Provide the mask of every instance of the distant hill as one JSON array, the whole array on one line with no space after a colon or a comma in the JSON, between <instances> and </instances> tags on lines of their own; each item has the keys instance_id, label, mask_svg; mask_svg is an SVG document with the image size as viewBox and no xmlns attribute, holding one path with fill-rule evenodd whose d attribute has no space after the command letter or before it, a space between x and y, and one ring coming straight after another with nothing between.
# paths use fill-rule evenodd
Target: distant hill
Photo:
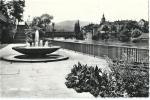
<instances>
[{"instance_id":1,"label":"distant hill","mask_svg":"<svg viewBox=\"0 0 150 100\"><path fill-rule=\"evenodd\" d=\"M67 21L58 22L60 23L55 23L55 27L56 31L74 31L74 26L76 22L76 20L65 20ZM91 22L81 21L80 22L80 26L84 26L89 24Z\"/></svg>"}]
</instances>

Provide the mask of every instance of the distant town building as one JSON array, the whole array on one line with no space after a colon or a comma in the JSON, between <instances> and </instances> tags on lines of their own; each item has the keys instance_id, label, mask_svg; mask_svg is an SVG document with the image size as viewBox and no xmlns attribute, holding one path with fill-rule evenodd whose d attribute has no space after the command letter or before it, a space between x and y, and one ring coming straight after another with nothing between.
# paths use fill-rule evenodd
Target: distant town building
<instances>
[{"instance_id":1,"label":"distant town building","mask_svg":"<svg viewBox=\"0 0 150 100\"><path fill-rule=\"evenodd\" d=\"M146 22L144 19L141 19L138 23L138 24L140 27L144 27L144 26Z\"/></svg>"},{"instance_id":2,"label":"distant town building","mask_svg":"<svg viewBox=\"0 0 150 100\"><path fill-rule=\"evenodd\" d=\"M104 14L103 14L99 24L90 24L86 26L83 29L85 30L87 37L87 38L91 38L91 36L98 39L99 37L100 39L103 35L107 35L111 38L119 38L121 34L119 34L125 30L128 30L126 31L130 34L133 30L138 29L141 31L142 35L141 35L140 40L148 41L147 40L149 39L145 37L147 36L142 34L144 34L148 33L149 32L148 30L149 26L149 22L144 20L145 19L141 19L139 22L132 20L119 20L112 22L111 22L106 19Z\"/></svg>"},{"instance_id":3,"label":"distant town building","mask_svg":"<svg viewBox=\"0 0 150 100\"><path fill-rule=\"evenodd\" d=\"M94 32L95 35L101 33L106 33L104 32L109 31L110 27L111 29L112 22L106 21L106 19L103 13L99 26L97 27L96 28L97 28L97 31L94 31ZM96 30L96 29L93 29L95 30ZM107 29L106 28L107 26ZM106 30L105 31L105 29L106 29Z\"/></svg>"},{"instance_id":4,"label":"distant town building","mask_svg":"<svg viewBox=\"0 0 150 100\"><path fill-rule=\"evenodd\" d=\"M105 18L104 14L103 14L100 24L106 23L105 22Z\"/></svg>"}]
</instances>

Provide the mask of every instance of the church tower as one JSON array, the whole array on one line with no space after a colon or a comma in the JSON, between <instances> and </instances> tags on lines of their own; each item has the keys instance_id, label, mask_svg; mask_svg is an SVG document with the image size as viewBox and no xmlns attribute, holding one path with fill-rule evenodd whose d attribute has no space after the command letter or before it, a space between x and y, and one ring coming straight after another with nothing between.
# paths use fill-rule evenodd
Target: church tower
<instances>
[{"instance_id":1,"label":"church tower","mask_svg":"<svg viewBox=\"0 0 150 100\"><path fill-rule=\"evenodd\" d=\"M103 14L100 24L106 23L105 22L105 18L104 14Z\"/></svg>"}]
</instances>

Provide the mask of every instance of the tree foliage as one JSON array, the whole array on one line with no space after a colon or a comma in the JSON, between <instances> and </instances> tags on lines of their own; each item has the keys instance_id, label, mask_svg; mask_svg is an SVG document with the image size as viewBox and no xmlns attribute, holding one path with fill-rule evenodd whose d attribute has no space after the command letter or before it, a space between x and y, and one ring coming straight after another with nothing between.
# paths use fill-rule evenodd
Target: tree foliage
<instances>
[{"instance_id":1,"label":"tree foliage","mask_svg":"<svg viewBox=\"0 0 150 100\"><path fill-rule=\"evenodd\" d=\"M41 27L41 22L42 24L41 19L40 17L34 17L32 21L31 26L37 26Z\"/></svg>"},{"instance_id":2,"label":"tree foliage","mask_svg":"<svg viewBox=\"0 0 150 100\"><path fill-rule=\"evenodd\" d=\"M1 9L3 14L8 17L16 23L17 20L19 24L20 21L23 21L22 17L23 15L25 4L25 0L19 0L5 1L2 0L1 3L1 8L0 9Z\"/></svg>"},{"instance_id":3,"label":"tree foliage","mask_svg":"<svg viewBox=\"0 0 150 100\"><path fill-rule=\"evenodd\" d=\"M134 29L131 33L131 37L133 38L137 38L137 37L141 36L142 32L138 29Z\"/></svg>"},{"instance_id":4,"label":"tree foliage","mask_svg":"<svg viewBox=\"0 0 150 100\"><path fill-rule=\"evenodd\" d=\"M116 33L117 29L115 25L111 25L110 29L111 31L115 31Z\"/></svg>"},{"instance_id":5,"label":"tree foliage","mask_svg":"<svg viewBox=\"0 0 150 100\"><path fill-rule=\"evenodd\" d=\"M93 31L94 25L96 24L92 24L92 23L88 25L87 25L82 28L85 32L89 32Z\"/></svg>"},{"instance_id":6,"label":"tree foliage","mask_svg":"<svg viewBox=\"0 0 150 100\"><path fill-rule=\"evenodd\" d=\"M5 1L1 0L0 3L0 10L3 14L4 15L8 17L8 11L7 13L8 7L9 6L7 6Z\"/></svg>"},{"instance_id":7,"label":"tree foliage","mask_svg":"<svg viewBox=\"0 0 150 100\"><path fill-rule=\"evenodd\" d=\"M50 24L52 19L53 19L53 16L52 16L48 14L42 14L40 17L43 24L45 25Z\"/></svg>"},{"instance_id":8,"label":"tree foliage","mask_svg":"<svg viewBox=\"0 0 150 100\"><path fill-rule=\"evenodd\" d=\"M131 34L130 31L129 31L126 29L125 29L121 31L119 36L119 40L123 42L127 42L130 41Z\"/></svg>"},{"instance_id":9,"label":"tree foliage","mask_svg":"<svg viewBox=\"0 0 150 100\"><path fill-rule=\"evenodd\" d=\"M43 14L39 17L35 17L33 18L31 26L36 26L46 29L47 25L51 23L51 21L53 18L54 17L48 14Z\"/></svg>"},{"instance_id":10,"label":"tree foliage","mask_svg":"<svg viewBox=\"0 0 150 100\"><path fill-rule=\"evenodd\" d=\"M139 29L138 23L135 21L129 21L125 24L125 28L129 30L130 31L135 29Z\"/></svg>"},{"instance_id":11,"label":"tree foliage","mask_svg":"<svg viewBox=\"0 0 150 100\"><path fill-rule=\"evenodd\" d=\"M102 24L96 25L98 24L90 24L83 27L84 32L92 32L94 30L95 33L94 34L93 39L95 40L104 39L105 35L107 38L107 35L105 34L101 35L99 35L100 31L102 33L103 30L106 33L107 32L109 37L110 35L111 36L110 38L117 40L115 39L117 39L123 42L127 42L131 40L129 39L135 36L135 38L137 34L137 36L141 36L139 35L142 33L147 33L150 31L148 31L149 27L148 21L145 21L144 18L141 26L139 23L139 22L132 20L123 20L111 22L107 22ZM133 34L131 33L135 30L138 30L142 32L140 34L140 32L135 31L138 33L133 32L135 33Z\"/></svg>"},{"instance_id":12,"label":"tree foliage","mask_svg":"<svg viewBox=\"0 0 150 100\"><path fill-rule=\"evenodd\" d=\"M105 25L102 27L102 31L105 31L106 34L106 31L109 31L109 29L107 25Z\"/></svg>"},{"instance_id":13,"label":"tree foliage","mask_svg":"<svg viewBox=\"0 0 150 100\"><path fill-rule=\"evenodd\" d=\"M22 18L24 10L23 8L25 7L25 0L17 0L19 1L15 0L13 2L13 6L10 12L10 13L14 18L18 20L18 22L23 21Z\"/></svg>"}]
</instances>

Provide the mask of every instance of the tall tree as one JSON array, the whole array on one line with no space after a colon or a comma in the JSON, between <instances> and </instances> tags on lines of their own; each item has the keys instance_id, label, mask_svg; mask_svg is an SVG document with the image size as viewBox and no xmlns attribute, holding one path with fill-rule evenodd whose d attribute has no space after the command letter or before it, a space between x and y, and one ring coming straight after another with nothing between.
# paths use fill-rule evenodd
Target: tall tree
<instances>
[{"instance_id":1,"label":"tall tree","mask_svg":"<svg viewBox=\"0 0 150 100\"><path fill-rule=\"evenodd\" d=\"M75 23L74 30L76 39L84 40L83 39L83 34L81 33L79 20Z\"/></svg>"},{"instance_id":2,"label":"tall tree","mask_svg":"<svg viewBox=\"0 0 150 100\"><path fill-rule=\"evenodd\" d=\"M74 31L76 35L80 33L80 25L79 20L75 23L74 30Z\"/></svg>"}]
</instances>

